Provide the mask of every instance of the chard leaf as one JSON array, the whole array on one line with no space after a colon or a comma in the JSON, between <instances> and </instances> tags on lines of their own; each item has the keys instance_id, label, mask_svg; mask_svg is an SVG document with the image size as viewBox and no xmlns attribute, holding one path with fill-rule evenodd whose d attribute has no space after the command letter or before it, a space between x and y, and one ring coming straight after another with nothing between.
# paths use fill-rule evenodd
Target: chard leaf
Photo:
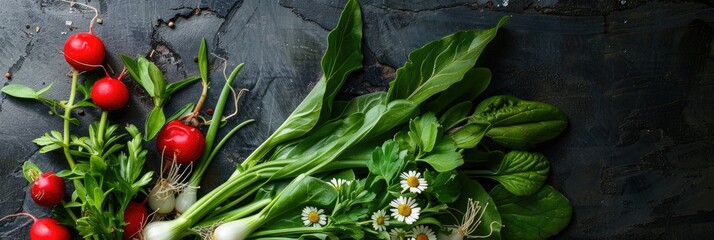
<instances>
[{"instance_id":1,"label":"chard leaf","mask_svg":"<svg viewBox=\"0 0 714 240\"><path fill-rule=\"evenodd\" d=\"M416 160L419 161L425 162L433 167L436 171L441 172L445 172L453 170L462 165L463 165L464 161L461 155L457 150L456 144L449 138L443 138L437 145L434 150L427 155L423 158Z\"/></svg>"},{"instance_id":2,"label":"chard leaf","mask_svg":"<svg viewBox=\"0 0 714 240\"><path fill-rule=\"evenodd\" d=\"M547 185L542 187L537 193L527 196L521 196L515 195L510 192L503 186L499 185L492 190L490 194L495 202L503 220L504 227L501 232L503 239L536 240L546 239L558 233L568 225L572 215L572 207L568 199L551 186Z\"/></svg>"},{"instance_id":3,"label":"chard leaf","mask_svg":"<svg viewBox=\"0 0 714 240\"><path fill-rule=\"evenodd\" d=\"M549 140L560 134L565 128L567 124L567 117L561 110L552 105L540 102L526 101L510 96L495 96L485 100L476 107L474 119L480 121L486 121L491 123L492 127L486 134L492 140L501 145L511 148L525 150L534 146L535 144Z\"/></svg>"},{"instance_id":4,"label":"chard leaf","mask_svg":"<svg viewBox=\"0 0 714 240\"><path fill-rule=\"evenodd\" d=\"M430 98L430 97L447 89L453 84L462 80L464 76L474 65L477 59L485 47L495 36L498 29L507 21L508 17L503 17L493 29L461 31L432 42L410 53L408 62L402 67L397 70L397 78L390 83L388 95L390 100L406 99L418 105Z\"/></svg>"}]
</instances>

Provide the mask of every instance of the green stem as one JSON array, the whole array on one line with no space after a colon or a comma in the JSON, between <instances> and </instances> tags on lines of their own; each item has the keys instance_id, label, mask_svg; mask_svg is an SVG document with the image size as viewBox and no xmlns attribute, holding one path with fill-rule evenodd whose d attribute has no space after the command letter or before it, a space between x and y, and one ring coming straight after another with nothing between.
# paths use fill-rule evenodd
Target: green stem
<instances>
[{"instance_id":1,"label":"green stem","mask_svg":"<svg viewBox=\"0 0 714 240\"><path fill-rule=\"evenodd\" d=\"M257 232L250 235L251 238L264 237L271 236L280 236L293 234L295 235L299 234L314 233L319 233L332 232L330 228L326 228L304 227L296 227L294 228L287 228L281 229L265 230Z\"/></svg>"},{"instance_id":2,"label":"green stem","mask_svg":"<svg viewBox=\"0 0 714 240\"><path fill-rule=\"evenodd\" d=\"M68 213L68 214L72 219L73 220L76 222L78 218L76 216L72 210L67 206L65 201L63 199L61 202L62 205Z\"/></svg>"},{"instance_id":3,"label":"green stem","mask_svg":"<svg viewBox=\"0 0 714 240\"><path fill-rule=\"evenodd\" d=\"M199 166L192 176L188 187L197 187L200 183L203 174L212 160L212 154L213 144L220 126L222 116L226 103L231 92L231 86L240 70L243 68L244 64L239 64L233 71L224 85L218 101L214 110L213 117L205 138L205 149L199 161Z\"/></svg>"},{"instance_id":4,"label":"green stem","mask_svg":"<svg viewBox=\"0 0 714 240\"><path fill-rule=\"evenodd\" d=\"M257 211L268 205L271 201L271 199L262 199L256 201L237 209L227 212L217 216L213 217L196 225L199 227L211 226L218 222L227 222L237 220Z\"/></svg>"},{"instance_id":5,"label":"green stem","mask_svg":"<svg viewBox=\"0 0 714 240\"><path fill-rule=\"evenodd\" d=\"M76 95L76 89L78 78L78 73L75 71L73 71L72 79L71 83L70 96L66 105L64 109L64 121L63 138L64 148L63 146L64 153L71 170L74 170L75 164L70 152L69 146L70 140L70 124L71 112L74 107L74 102Z\"/></svg>"},{"instance_id":6,"label":"green stem","mask_svg":"<svg viewBox=\"0 0 714 240\"><path fill-rule=\"evenodd\" d=\"M104 142L104 136L106 128L107 119L108 113L108 111L102 111L102 113L98 127L97 132L97 140L99 144L98 148L99 147L103 148Z\"/></svg>"}]
</instances>

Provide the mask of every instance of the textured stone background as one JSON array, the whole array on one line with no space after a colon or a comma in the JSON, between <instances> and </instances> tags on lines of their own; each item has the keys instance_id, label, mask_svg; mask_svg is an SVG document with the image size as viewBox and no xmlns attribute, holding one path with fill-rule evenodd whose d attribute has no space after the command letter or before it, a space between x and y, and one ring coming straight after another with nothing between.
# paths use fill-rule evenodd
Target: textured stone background
<instances>
[{"instance_id":1,"label":"textured stone background","mask_svg":"<svg viewBox=\"0 0 714 240\"><path fill-rule=\"evenodd\" d=\"M562 136L539 147L552 161L550 182L570 199L575 209L573 221L557 239L704 239L714 234L714 94L714 4L711 0L651 2L626 0L618 1L563 1L550 0L495 2L485 1L363 0L365 70L346 85L341 96L346 97L385 89L396 68L403 64L409 51L457 30L490 27L502 15L512 15L511 19L488 48L478 65L491 68L495 79L486 94L511 94L523 98L548 102L563 108L570 118L570 125ZM109 55L107 61L116 69L122 68L117 54L137 55L157 51L155 60L171 82L198 73L194 59L201 36L207 38L210 50L228 59L231 67L243 61L247 65L239 75L238 86L252 89L242 103L240 119L254 118L259 120L240 133L218 157L207 174L206 187L210 188L225 179L231 168L271 133L300 101L320 75L319 61L324 50L327 31L335 26L344 1L308 0L254 1L94 1L88 3L99 7L104 24L95 26L96 34L104 39ZM86 30L93 13L83 9L72 9L64 2L43 0L3 0L0 15L0 71L12 71L12 80L0 79L1 84L24 84L37 89L53 82L52 97L65 100L69 86L68 68L61 54L62 45L70 33ZM46 217L50 211L37 207L27 196L29 186L21 175L22 162L29 159L47 171L67 168L59 154L39 154L31 140L51 129L61 129L61 120L48 115L44 105L1 96L0 108L0 216L23 211ZM124 78L133 93L129 107L112 115L110 121L117 123L141 123L150 109L150 100L130 78ZM0 222L0 239L26 239L30 223L27 218ZM198 97L199 85L173 98L168 113ZM221 86L220 61L212 61L212 86ZM100 115L91 110L79 119L86 123ZM176 21L174 30L167 27L168 21ZM217 93L213 88L211 101L216 101ZM72 20L73 31L64 24ZM88 73L84 78L96 78Z\"/></svg>"}]
</instances>

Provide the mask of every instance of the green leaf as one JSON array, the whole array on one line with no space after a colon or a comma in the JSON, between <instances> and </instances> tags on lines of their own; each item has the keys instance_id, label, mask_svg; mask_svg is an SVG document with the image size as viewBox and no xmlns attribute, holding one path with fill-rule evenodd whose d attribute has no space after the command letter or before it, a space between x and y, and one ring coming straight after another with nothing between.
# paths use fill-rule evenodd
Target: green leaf
<instances>
[{"instance_id":1,"label":"green leaf","mask_svg":"<svg viewBox=\"0 0 714 240\"><path fill-rule=\"evenodd\" d=\"M37 91L36 94L38 97L42 95L48 91L50 90L53 85L53 83L50 83L50 84L43 88Z\"/></svg>"},{"instance_id":2,"label":"green leaf","mask_svg":"<svg viewBox=\"0 0 714 240\"><path fill-rule=\"evenodd\" d=\"M301 136L311 131L318 123L326 121L331 115L332 102L349 74L362 67L362 54L361 50L362 32L362 26L361 13L358 2L353 0L348 2L341 15L337 25L328 35L327 44L327 49L321 63L324 75L301 103L272 135L241 165L246 168L261 160L278 145Z\"/></svg>"},{"instance_id":3,"label":"green leaf","mask_svg":"<svg viewBox=\"0 0 714 240\"><path fill-rule=\"evenodd\" d=\"M460 184L460 194L457 200L453 203L449 204L451 214L439 214L441 223L446 226L460 226L466 222L470 222L473 224L465 227L469 229L474 228L476 230L469 235L473 236L479 236L485 239L501 239L502 224L501 223L501 216L494 200L478 182L473 180L462 174L458 174L457 180ZM464 219L464 213L470 210L471 214L470 216L478 219ZM480 207L476 212L473 207L476 202ZM508 227L510 225L503 223Z\"/></svg>"},{"instance_id":4,"label":"green leaf","mask_svg":"<svg viewBox=\"0 0 714 240\"><path fill-rule=\"evenodd\" d=\"M477 98L488 86L490 84L491 76L490 70L486 68L472 68L466 72L462 80L453 84L447 89L440 93L437 99L426 104L425 108L427 111L442 112L443 110L457 102L470 102Z\"/></svg>"},{"instance_id":5,"label":"green leaf","mask_svg":"<svg viewBox=\"0 0 714 240\"><path fill-rule=\"evenodd\" d=\"M166 87L166 91L167 95L172 95L182 89L196 82L201 78L197 76L192 76L174 83L169 83Z\"/></svg>"},{"instance_id":6,"label":"green leaf","mask_svg":"<svg viewBox=\"0 0 714 240\"><path fill-rule=\"evenodd\" d=\"M492 140L501 145L511 148L525 150L534 146L535 144L549 140L560 134L565 128L567 124L567 118L561 110L554 106L549 104L538 102L526 101L510 96L495 96L485 100L477 106L473 118L477 121L486 121L491 123L492 127L486 134Z\"/></svg>"},{"instance_id":7,"label":"green leaf","mask_svg":"<svg viewBox=\"0 0 714 240\"><path fill-rule=\"evenodd\" d=\"M461 155L457 150L457 146L451 139L447 138L442 138L433 151L428 154L428 155L421 159L417 159L417 161L425 162L432 166L436 171L441 172L445 172L453 170L462 165L463 165L464 161Z\"/></svg>"},{"instance_id":8,"label":"green leaf","mask_svg":"<svg viewBox=\"0 0 714 240\"><path fill-rule=\"evenodd\" d=\"M490 193L500 212L503 223L506 227L501 231L503 239L536 240L546 239L558 233L566 227L570 221L572 214L572 207L568 199L551 186L547 185L542 187L537 193L527 196L521 196L515 195L510 192L504 187L499 185L493 189Z\"/></svg>"},{"instance_id":9,"label":"green leaf","mask_svg":"<svg viewBox=\"0 0 714 240\"><path fill-rule=\"evenodd\" d=\"M459 181L456 180L458 175L455 170L446 172L436 173L429 171L425 171L424 174L425 179L428 185L426 192L431 194L437 198L439 202L444 203L451 203L457 200L459 196L462 189Z\"/></svg>"},{"instance_id":10,"label":"green leaf","mask_svg":"<svg viewBox=\"0 0 714 240\"><path fill-rule=\"evenodd\" d=\"M107 165L101 157L94 155L93 154L90 158L90 170L93 175L98 176L102 176L104 175L107 168Z\"/></svg>"},{"instance_id":11,"label":"green leaf","mask_svg":"<svg viewBox=\"0 0 714 240\"><path fill-rule=\"evenodd\" d=\"M466 118L471 112L473 105L470 101L466 101L455 105L448 110L439 118L439 123L446 128L445 129L449 130L457 126L461 122L466 120Z\"/></svg>"},{"instance_id":12,"label":"green leaf","mask_svg":"<svg viewBox=\"0 0 714 240\"><path fill-rule=\"evenodd\" d=\"M412 135L413 140L419 144L419 150L423 153L427 153L432 151L436 143L437 137L440 137L439 130L440 126L433 112L428 112L416 118L411 121L409 127L410 131L409 134Z\"/></svg>"},{"instance_id":13,"label":"green leaf","mask_svg":"<svg viewBox=\"0 0 714 240\"><path fill-rule=\"evenodd\" d=\"M120 57L124 64L127 70L132 77L136 81L145 88L142 83L140 79L139 70L140 72L137 61L130 57L120 53Z\"/></svg>"},{"instance_id":14,"label":"green leaf","mask_svg":"<svg viewBox=\"0 0 714 240\"><path fill-rule=\"evenodd\" d=\"M307 205L319 207L326 207L332 205L338 197L337 191L329 184L316 178L299 175L289 184L279 194L268 206L270 207L265 209L260 214L268 219L277 217L283 214L294 215L299 215L299 211L295 211L293 210L304 207Z\"/></svg>"},{"instance_id":15,"label":"green leaf","mask_svg":"<svg viewBox=\"0 0 714 240\"><path fill-rule=\"evenodd\" d=\"M167 119L164 121L169 122L178 118L189 112L193 109L194 105L193 103L188 103L178 110L172 115Z\"/></svg>"},{"instance_id":16,"label":"green leaf","mask_svg":"<svg viewBox=\"0 0 714 240\"><path fill-rule=\"evenodd\" d=\"M207 48L207 44L205 38L202 38L198 54L198 65L200 73L200 76L203 82L207 84L209 80L208 79L208 64L207 55L208 57Z\"/></svg>"},{"instance_id":17,"label":"green leaf","mask_svg":"<svg viewBox=\"0 0 714 240\"><path fill-rule=\"evenodd\" d=\"M147 118L145 126L145 133L146 139L152 139L158 133L165 123L165 116L162 108L160 108L154 107Z\"/></svg>"},{"instance_id":18,"label":"green leaf","mask_svg":"<svg viewBox=\"0 0 714 240\"><path fill-rule=\"evenodd\" d=\"M22 172L23 170L23 175L29 183L33 183L44 173L35 164L30 161L25 161L23 165Z\"/></svg>"},{"instance_id":19,"label":"green leaf","mask_svg":"<svg viewBox=\"0 0 714 240\"><path fill-rule=\"evenodd\" d=\"M10 84L4 87L3 87L1 91L6 94L15 97L19 98L32 99L37 99L39 98L39 94L32 89L28 87L22 85L14 84Z\"/></svg>"},{"instance_id":20,"label":"green leaf","mask_svg":"<svg viewBox=\"0 0 714 240\"><path fill-rule=\"evenodd\" d=\"M391 184L393 180L397 177L404 167L406 163L405 156L407 151L400 151L399 146L397 143L391 140L386 140L382 146L374 150L372 157L373 158L368 161L367 166L371 173L375 174L384 178L387 184Z\"/></svg>"},{"instance_id":21,"label":"green leaf","mask_svg":"<svg viewBox=\"0 0 714 240\"><path fill-rule=\"evenodd\" d=\"M465 125L460 127L455 131L448 135L455 143L457 147L463 149L467 149L474 148L482 139L485 135L491 126L488 122L468 121Z\"/></svg>"},{"instance_id":22,"label":"green leaf","mask_svg":"<svg viewBox=\"0 0 714 240\"><path fill-rule=\"evenodd\" d=\"M148 72L148 76L149 76L153 84L154 90L154 94L153 96L162 100L167 98L167 95L165 95L166 91L166 87L167 83L161 71L155 64L151 63L149 63L147 68Z\"/></svg>"},{"instance_id":23,"label":"green leaf","mask_svg":"<svg viewBox=\"0 0 714 240\"><path fill-rule=\"evenodd\" d=\"M136 71L137 76L132 75L134 78L144 89L151 97L158 97L155 93L155 87L151 77L149 74L149 65L154 65L149 60L143 57L138 57L137 64L137 73ZM128 66L126 62L124 63Z\"/></svg>"},{"instance_id":24,"label":"green leaf","mask_svg":"<svg viewBox=\"0 0 714 240\"><path fill-rule=\"evenodd\" d=\"M538 191L544 184L549 171L549 162L543 154L515 150L506 154L497 169L494 169L490 172L484 172L475 176L490 178L499 181L507 190L516 195L529 195Z\"/></svg>"},{"instance_id":25,"label":"green leaf","mask_svg":"<svg viewBox=\"0 0 714 240\"><path fill-rule=\"evenodd\" d=\"M507 22L508 17L503 17L493 29L461 31L432 42L410 53L408 62L402 67L397 70L397 78L390 83L389 92L389 100L406 99L418 105L434 95L447 89L453 84L463 79L465 74L473 67L477 59L485 47L496 35L498 28Z\"/></svg>"}]
</instances>

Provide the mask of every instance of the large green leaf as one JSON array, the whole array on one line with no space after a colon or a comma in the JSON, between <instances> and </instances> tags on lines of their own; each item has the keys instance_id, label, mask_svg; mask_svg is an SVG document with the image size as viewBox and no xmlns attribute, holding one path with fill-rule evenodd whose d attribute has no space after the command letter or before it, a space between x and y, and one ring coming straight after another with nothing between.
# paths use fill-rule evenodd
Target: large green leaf
<instances>
[{"instance_id":1,"label":"large green leaf","mask_svg":"<svg viewBox=\"0 0 714 240\"><path fill-rule=\"evenodd\" d=\"M495 36L499 27L507 21L508 17L503 17L494 28L483 30L477 30L461 31L432 42L410 53L408 62L402 67L398 69L396 79L390 83L389 93L389 100L406 99L418 105L434 95L447 89L453 84L462 80L464 76L474 65L477 59L485 47Z\"/></svg>"},{"instance_id":2,"label":"large green leaf","mask_svg":"<svg viewBox=\"0 0 714 240\"><path fill-rule=\"evenodd\" d=\"M544 103L531 101L526 101L510 96L495 96L485 100L477 106L473 118L478 121L486 121L492 124L490 129L486 134L489 138L501 145L511 148L524 150L533 147L535 144L549 140L560 134L565 128L567 124L567 117L561 110L552 105Z\"/></svg>"},{"instance_id":3,"label":"large green leaf","mask_svg":"<svg viewBox=\"0 0 714 240\"><path fill-rule=\"evenodd\" d=\"M362 67L362 54L361 50L362 32L362 17L359 5L356 0L350 0L343 10L337 25L328 35L328 46L321 62L324 74L311 91L301 103L262 145L248 157L243 166L248 167L259 161L277 145L299 137L310 131L319 123L329 119L333 100L349 74Z\"/></svg>"},{"instance_id":4,"label":"large green leaf","mask_svg":"<svg viewBox=\"0 0 714 240\"><path fill-rule=\"evenodd\" d=\"M475 176L490 178L499 181L507 190L516 195L529 195L538 191L544 184L549 171L549 162L543 154L539 153L534 153L523 151L515 150L506 154L498 167L490 171L479 171L482 173Z\"/></svg>"},{"instance_id":5,"label":"large green leaf","mask_svg":"<svg viewBox=\"0 0 714 240\"><path fill-rule=\"evenodd\" d=\"M453 203L449 204L450 209L455 209L449 211L454 215L446 214L439 215L442 224L449 226L462 226L467 219L464 219L464 214L468 208L469 202L477 201L480 208L476 214L471 216L479 219L473 219L472 224L477 224L474 231L468 235L475 236L479 236L484 239L501 239L502 223L501 216L494 200L478 182L473 180L462 174L459 174L456 179L460 184L450 186L460 192L458 199ZM470 230L475 226L465 226ZM481 220L478 223L476 220Z\"/></svg>"},{"instance_id":6,"label":"large green leaf","mask_svg":"<svg viewBox=\"0 0 714 240\"><path fill-rule=\"evenodd\" d=\"M529 196L522 196L514 195L502 186L500 184L489 193L496 204L502 219L505 226L501 232L503 239L532 240L538 240L545 239L558 233L567 226L570 221L572 213L572 207L568 199L551 186L547 185L542 187L537 193Z\"/></svg>"},{"instance_id":7,"label":"large green leaf","mask_svg":"<svg viewBox=\"0 0 714 240\"><path fill-rule=\"evenodd\" d=\"M490 83L491 79L491 71L486 68L471 68L464 76L462 80L452 85L438 96L434 101L429 102L426 106L427 111L439 112L439 113L446 109L447 106L450 106L457 102L467 101L468 102L472 101L480 95L487 87Z\"/></svg>"}]
</instances>

